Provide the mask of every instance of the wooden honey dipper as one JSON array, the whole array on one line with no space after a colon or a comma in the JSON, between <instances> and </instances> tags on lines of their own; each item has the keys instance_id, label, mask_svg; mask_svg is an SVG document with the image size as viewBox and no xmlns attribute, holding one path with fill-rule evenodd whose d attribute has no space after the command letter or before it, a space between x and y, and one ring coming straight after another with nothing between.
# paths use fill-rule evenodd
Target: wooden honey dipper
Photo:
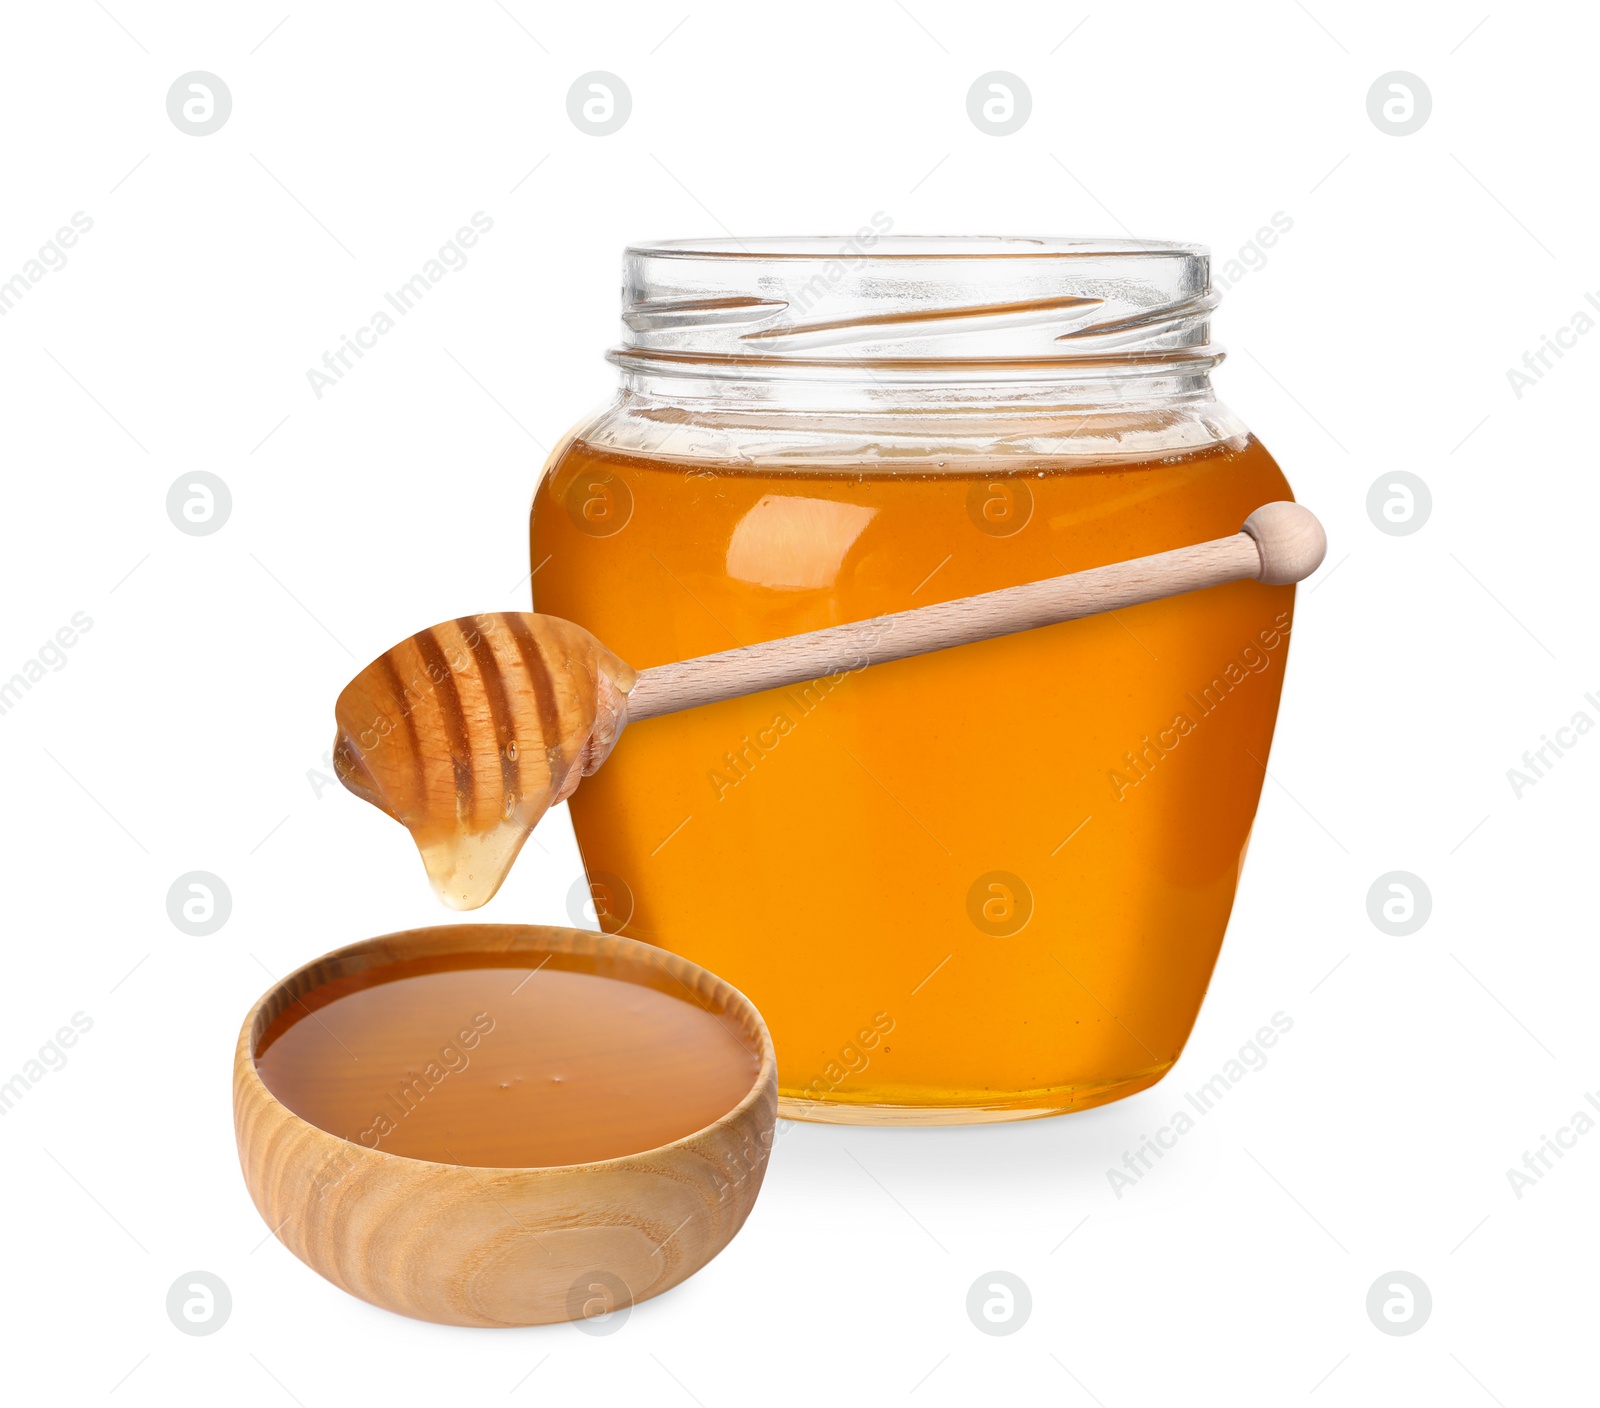
<instances>
[{"instance_id":1,"label":"wooden honey dipper","mask_svg":"<svg viewBox=\"0 0 1600 1408\"><path fill-rule=\"evenodd\" d=\"M535 824L602 764L627 723L865 667L1110 611L1241 579L1279 586L1304 580L1322 563L1326 548L1325 531L1308 508L1276 501L1254 511L1235 535L1079 572L636 671L581 627L551 615L499 612L440 623L387 650L344 688L336 703L335 769L344 786L408 826L439 896L453 908L473 910L492 898Z\"/></svg>"}]
</instances>

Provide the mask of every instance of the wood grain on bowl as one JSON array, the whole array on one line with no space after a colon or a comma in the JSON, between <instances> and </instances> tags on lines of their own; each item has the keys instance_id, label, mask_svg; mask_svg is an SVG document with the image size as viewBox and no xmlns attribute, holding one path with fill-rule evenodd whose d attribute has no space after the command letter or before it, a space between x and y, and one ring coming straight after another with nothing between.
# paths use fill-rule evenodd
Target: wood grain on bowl
<instances>
[{"instance_id":1,"label":"wood grain on bowl","mask_svg":"<svg viewBox=\"0 0 1600 1408\"><path fill-rule=\"evenodd\" d=\"M758 1013L739 992L691 962L649 945L617 936L542 926L467 924L408 931L351 945L316 960L276 984L245 1017L235 1052L233 1087L236 1136L244 1178L261 1217L290 1251L341 1289L393 1311L434 1322L479 1326L531 1325L579 1318L660 1294L702 1267L727 1245L749 1214L765 1173L776 1113L776 1068L771 1041ZM263 1084L254 1060L263 1036L286 1012L321 987L408 960L466 952L520 954L681 994L725 1022L761 1054L756 1077L745 1097L710 1125L662 1147L586 1164L535 1168L478 1167L403 1157L321 1129L284 1106Z\"/></svg>"}]
</instances>

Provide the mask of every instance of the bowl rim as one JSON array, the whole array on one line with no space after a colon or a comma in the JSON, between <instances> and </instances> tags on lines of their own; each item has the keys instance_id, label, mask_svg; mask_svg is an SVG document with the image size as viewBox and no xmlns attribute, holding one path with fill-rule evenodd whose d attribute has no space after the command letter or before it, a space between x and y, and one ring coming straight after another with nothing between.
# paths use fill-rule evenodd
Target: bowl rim
<instances>
[{"instance_id":1,"label":"bowl rim","mask_svg":"<svg viewBox=\"0 0 1600 1408\"><path fill-rule=\"evenodd\" d=\"M701 1142L712 1131L739 1123L766 1099L769 1088L776 1096L776 1056L770 1033L759 1010L742 991L702 966L659 946L618 934L560 926L532 924L470 922L408 928L355 941L313 958L273 982L247 1009L235 1047L234 1100L236 1111L246 1086L253 1097L267 1101L289 1120L313 1132L316 1137L362 1153L417 1166L418 1172L439 1169L493 1177L524 1176L560 1177L575 1172L626 1171L630 1165ZM596 956L619 956L673 977L694 995L685 979L704 976L729 1006L741 1005L761 1044L761 1059L751 1086L736 1104L713 1121L670 1142L606 1159L581 1163L527 1166L445 1163L399 1154L346 1139L299 1115L267 1088L256 1067L253 1032L261 1014L274 997L321 965L370 952L387 942L437 939L460 932L482 935L487 931L510 935L533 935L539 943L528 952L565 952ZM545 950L544 941L554 935L572 946ZM771 1154L769 1137L763 1159ZM479 943L477 951L494 952Z\"/></svg>"}]
</instances>

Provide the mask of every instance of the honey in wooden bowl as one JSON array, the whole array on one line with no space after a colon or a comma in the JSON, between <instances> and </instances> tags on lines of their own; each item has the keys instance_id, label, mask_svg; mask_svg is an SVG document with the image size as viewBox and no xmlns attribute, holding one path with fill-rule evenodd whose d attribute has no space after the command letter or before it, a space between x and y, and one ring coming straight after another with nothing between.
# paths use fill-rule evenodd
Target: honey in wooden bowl
<instances>
[{"instance_id":1,"label":"honey in wooden bowl","mask_svg":"<svg viewBox=\"0 0 1600 1408\"><path fill-rule=\"evenodd\" d=\"M545 1167L594 1162L646 1151L693 1134L736 1106L756 1081L761 1053L746 1037L690 998L609 976L554 966L547 957L466 952L403 961L324 984L279 1014L258 1045L255 1065L267 1090L293 1112L330 1133L389 1154L435 1162L500 1168Z\"/></svg>"},{"instance_id":2,"label":"honey in wooden bowl","mask_svg":"<svg viewBox=\"0 0 1600 1408\"><path fill-rule=\"evenodd\" d=\"M539 926L468 924L404 932L352 945L310 963L273 987L246 1016L234 1056L234 1113L241 1168L258 1211L284 1246L336 1285L387 1309L441 1323L494 1326L552 1323L619 1308L669 1289L712 1259L744 1224L763 1179L776 1112L776 1061L762 1018L740 993L686 959L623 937Z\"/></svg>"}]
</instances>

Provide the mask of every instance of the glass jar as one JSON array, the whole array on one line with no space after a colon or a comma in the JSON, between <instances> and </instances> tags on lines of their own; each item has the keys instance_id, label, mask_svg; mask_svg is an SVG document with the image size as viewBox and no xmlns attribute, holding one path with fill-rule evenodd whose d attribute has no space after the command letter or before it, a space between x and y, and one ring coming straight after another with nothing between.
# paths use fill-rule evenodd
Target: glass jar
<instances>
[{"instance_id":1,"label":"glass jar","mask_svg":"<svg viewBox=\"0 0 1600 1408\"><path fill-rule=\"evenodd\" d=\"M1090 1107L1149 1087L1173 1065L1190 1033L1222 941L1262 785L1288 646L1295 589L1242 582L634 724L569 805L602 926L680 953L738 986L765 1015L778 1049L782 1114L836 1122L929 1124L1020 1119ZM619 395L554 451L537 491L530 524L535 609L577 621L638 669L1235 534L1252 509L1291 494L1274 460L1212 393L1209 258L1203 247L1155 242L880 237L868 230L853 240L672 241L626 251Z\"/></svg>"}]
</instances>

